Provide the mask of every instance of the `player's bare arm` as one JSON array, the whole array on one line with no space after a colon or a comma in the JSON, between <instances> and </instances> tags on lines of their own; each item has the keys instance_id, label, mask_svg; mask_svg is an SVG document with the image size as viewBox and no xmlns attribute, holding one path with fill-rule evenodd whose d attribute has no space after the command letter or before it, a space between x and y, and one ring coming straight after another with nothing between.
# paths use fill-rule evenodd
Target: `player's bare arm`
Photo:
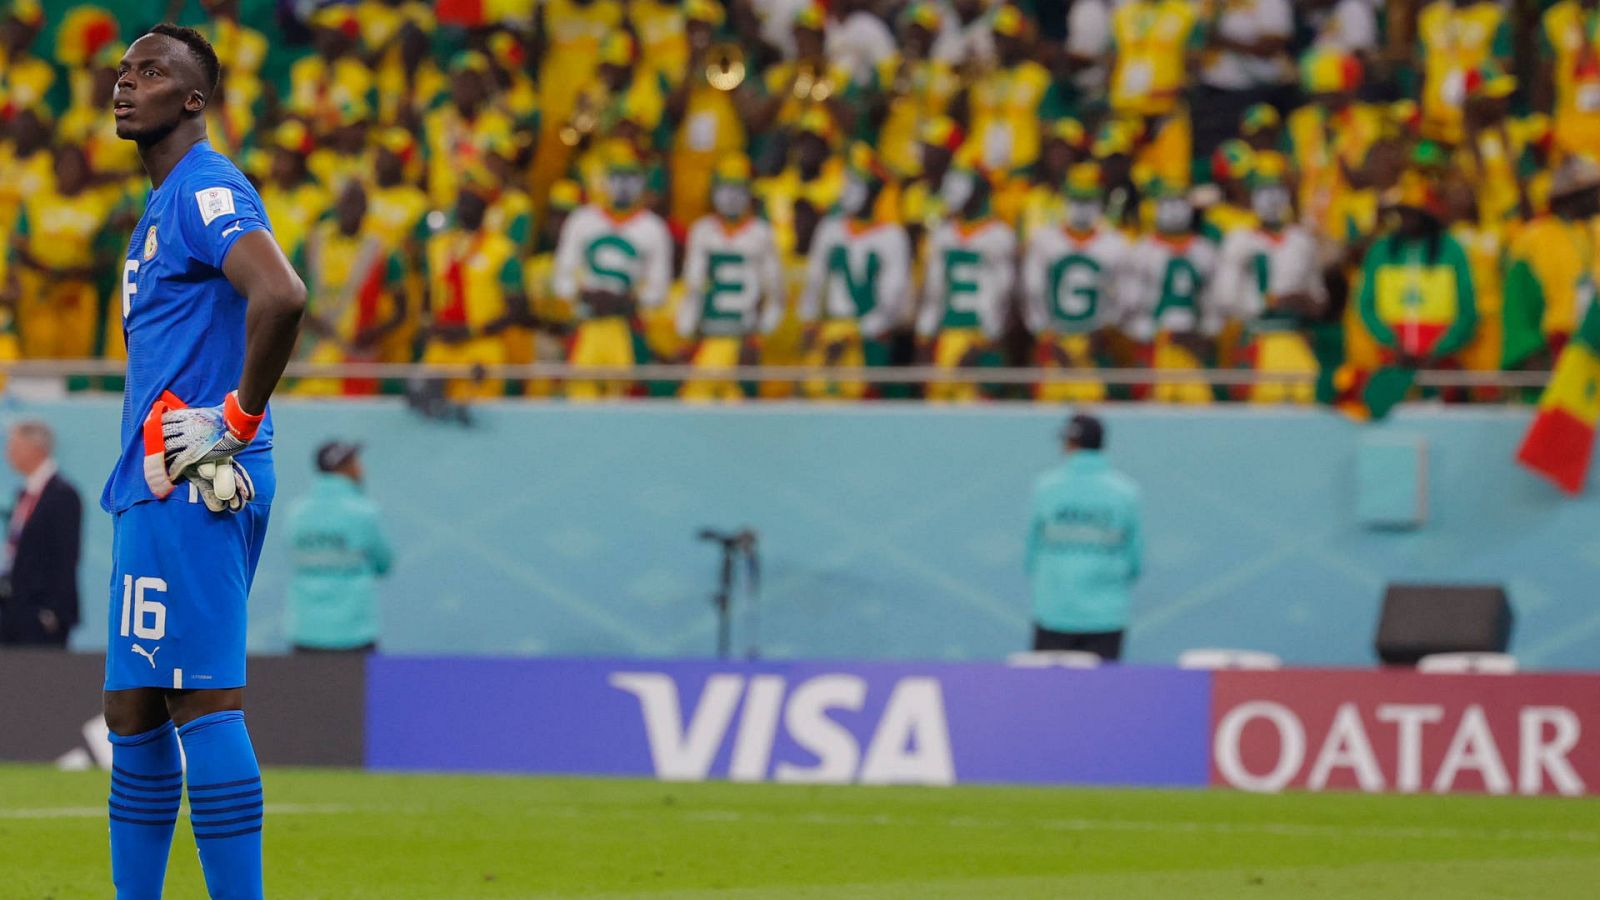
<instances>
[{"instance_id":1,"label":"player's bare arm","mask_svg":"<svg viewBox=\"0 0 1600 900\"><path fill-rule=\"evenodd\" d=\"M276 386L292 353L306 304L306 288L269 231L254 231L239 238L224 262L223 273L236 290L247 299L246 328L246 356L238 390L239 405L248 413L260 414Z\"/></svg>"}]
</instances>

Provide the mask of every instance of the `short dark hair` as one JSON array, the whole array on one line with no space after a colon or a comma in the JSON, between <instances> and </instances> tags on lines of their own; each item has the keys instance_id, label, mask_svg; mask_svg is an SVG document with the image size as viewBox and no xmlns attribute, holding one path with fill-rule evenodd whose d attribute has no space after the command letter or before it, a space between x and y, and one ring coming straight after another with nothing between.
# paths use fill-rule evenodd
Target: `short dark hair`
<instances>
[{"instance_id":1,"label":"short dark hair","mask_svg":"<svg viewBox=\"0 0 1600 900\"><path fill-rule=\"evenodd\" d=\"M1096 417L1085 414L1076 414L1069 419L1062 431L1062 439L1071 446L1086 450L1099 450L1103 448L1105 440L1105 429L1103 423Z\"/></svg>"},{"instance_id":2,"label":"short dark hair","mask_svg":"<svg viewBox=\"0 0 1600 900\"><path fill-rule=\"evenodd\" d=\"M195 62L199 65L206 80L205 94L207 101L216 90L220 79L221 65L215 50L207 39L193 28L163 22L151 28L147 33L165 36L183 43L188 49Z\"/></svg>"}]
</instances>

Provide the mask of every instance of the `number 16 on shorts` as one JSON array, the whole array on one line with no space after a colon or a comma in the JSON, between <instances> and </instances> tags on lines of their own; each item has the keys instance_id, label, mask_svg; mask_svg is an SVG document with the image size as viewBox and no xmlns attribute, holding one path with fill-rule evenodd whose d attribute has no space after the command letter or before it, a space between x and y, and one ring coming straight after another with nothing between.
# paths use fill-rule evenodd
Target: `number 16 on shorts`
<instances>
[{"instance_id":1,"label":"number 16 on shorts","mask_svg":"<svg viewBox=\"0 0 1600 900\"><path fill-rule=\"evenodd\" d=\"M165 595L168 589L165 579L153 577L136 577L124 574L120 618L120 636L155 641L162 640L166 634L167 606L151 595L156 594Z\"/></svg>"}]
</instances>

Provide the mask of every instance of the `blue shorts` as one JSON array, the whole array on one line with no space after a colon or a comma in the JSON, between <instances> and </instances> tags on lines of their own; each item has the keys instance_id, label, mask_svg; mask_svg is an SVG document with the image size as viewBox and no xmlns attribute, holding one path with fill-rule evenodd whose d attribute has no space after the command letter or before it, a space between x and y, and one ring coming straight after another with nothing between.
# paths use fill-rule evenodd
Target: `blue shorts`
<instances>
[{"instance_id":1,"label":"blue shorts","mask_svg":"<svg viewBox=\"0 0 1600 900\"><path fill-rule=\"evenodd\" d=\"M237 513L213 513L182 485L167 500L139 503L115 515L105 690L147 687L174 689L219 689L243 687L246 681L247 598L265 538L270 504L253 502Z\"/></svg>"}]
</instances>

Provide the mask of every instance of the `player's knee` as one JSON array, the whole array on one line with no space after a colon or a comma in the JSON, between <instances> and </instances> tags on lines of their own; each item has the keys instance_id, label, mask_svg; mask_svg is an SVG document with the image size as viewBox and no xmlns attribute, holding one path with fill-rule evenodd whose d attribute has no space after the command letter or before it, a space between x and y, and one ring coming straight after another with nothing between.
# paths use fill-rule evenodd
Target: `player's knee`
<instances>
[{"instance_id":1,"label":"player's knee","mask_svg":"<svg viewBox=\"0 0 1600 900\"><path fill-rule=\"evenodd\" d=\"M120 690L103 693L103 714L109 731L120 736L131 736L145 733L161 726L169 718L164 699L159 691L147 689Z\"/></svg>"}]
</instances>

